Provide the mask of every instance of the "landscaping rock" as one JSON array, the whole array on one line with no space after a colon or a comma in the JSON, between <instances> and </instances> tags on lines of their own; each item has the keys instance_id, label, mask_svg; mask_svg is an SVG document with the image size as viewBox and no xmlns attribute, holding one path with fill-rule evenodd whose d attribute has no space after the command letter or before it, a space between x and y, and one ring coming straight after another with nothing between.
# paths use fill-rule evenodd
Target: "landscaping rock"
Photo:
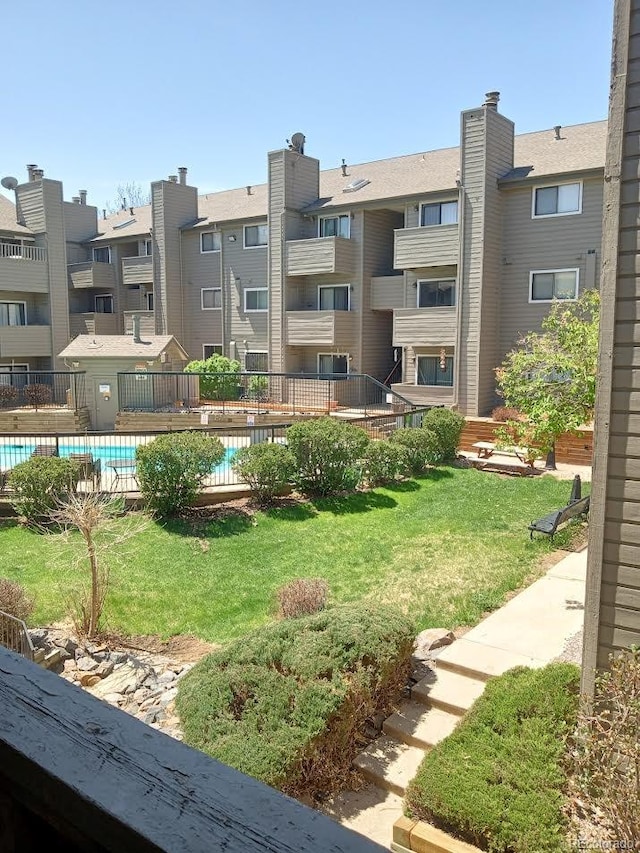
<instances>
[{"instance_id":1,"label":"landscaping rock","mask_svg":"<svg viewBox=\"0 0 640 853\"><path fill-rule=\"evenodd\" d=\"M116 668L113 673L104 679L97 685L92 690L93 695L102 698L108 694L113 693L124 693L128 690L132 692L136 690L137 676L136 666L129 663Z\"/></svg>"},{"instance_id":2,"label":"landscaping rock","mask_svg":"<svg viewBox=\"0 0 640 853\"><path fill-rule=\"evenodd\" d=\"M114 668L114 664L109 660L103 660L98 666L96 670L96 674L101 678L105 678L113 672Z\"/></svg>"},{"instance_id":3,"label":"landscaping rock","mask_svg":"<svg viewBox=\"0 0 640 853\"><path fill-rule=\"evenodd\" d=\"M96 671L99 665L92 657L87 656L83 656L76 659L76 666L78 670L85 672L91 672Z\"/></svg>"},{"instance_id":4,"label":"landscaping rock","mask_svg":"<svg viewBox=\"0 0 640 853\"><path fill-rule=\"evenodd\" d=\"M99 675L94 674L90 673L84 673L80 678L80 684L84 687L92 687L99 683L102 680Z\"/></svg>"},{"instance_id":5,"label":"landscaping rock","mask_svg":"<svg viewBox=\"0 0 640 853\"><path fill-rule=\"evenodd\" d=\"M29 630L29 635L33 644L37 648L42 648L47 645L48 633L46 629L41 629L38 628Z\"/></svg>"},{"instance_id":6,"label":"landscaping rock","mask_svg":"<svg viewBox=\"0 0 640 853\"><path fill-rule=\"evenodd\" d=\"M415 643L413 657L419 660L426 660L431 659L433 651L444 646L451 644L455 638L454 634L449 630L437 629L427 629L418 634Z\"/></svg>"}]
</instances>

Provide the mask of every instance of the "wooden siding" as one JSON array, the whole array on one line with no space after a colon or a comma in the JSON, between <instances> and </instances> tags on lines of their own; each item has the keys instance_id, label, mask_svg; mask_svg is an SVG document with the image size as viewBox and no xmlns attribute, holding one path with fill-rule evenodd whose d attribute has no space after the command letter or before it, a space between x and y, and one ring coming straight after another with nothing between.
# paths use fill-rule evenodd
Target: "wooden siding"
<instances>
[{"instance_id":1,"label":"wooden siding","mask_svg":"<svg viewBox=\"0 0 640 853\"><path fill-rule=\"evenodd\" d=\"M440 346L455 346L457 321L457 313L455 307L443 307L441 308L408 308L393 311L393 346L412 346L417 345Z\"/></svg>"},{"instance_id":2,"label":"wooden siding","mask_svg":"<svg viewBox=\"0 0 640 853\"><path fill-rule=\"evenodd\" d=\"M97 208L90 205L85 205L69 202L63 202L63 211L66 241L68 242L80 244L96 236L98 231L97 222Z\"/></svg>"},{"instance_id":3,"label":"wooden siding","mask_svg":"<svg viewBox=\"0 0 640 853\"><path fill-rule=\"evenodd\" d=\"M29 325L25 326L0 326L0 356L4 358L18 358L27 362L33 357L40 356L53 356L52 345L51 327L47 325Z\"/></svg>"},{"instance_id":4,"label":"wooden siding","mask_svg":"<svg viewBox=\"0 0 640 853\"><path fill-rule=\"evenodd\" d=\"M141 311L123 312L123 318L124 334L133 334L133 318L135 314L140 317L140 333L146 335L151 335L155 334L155 311Z\"/></svg>"},{"instance_id":5,"label":"wooden siding","mask_svg":"<svg viewBox=\"0 0 640 853\"><path fill-rule=\"evenodd\" d=\"M215 344L223 346L225 355L229 355L228 342L231 338L230 333L230 323L231 311L236 309L239 297L237 291L229 287L230 271L222 268L227 258L227 248L232 251L236 244L229 243L228 237L232 235L241 241L242 235L238 228L221 231L221 251L201 253L201 231L185 231L182 235L182 267L185 323L187 334L182 344L192 359L202 359L202 344ZM218 288L222 289L222 308L218 310L201 310L201 288ZM264 275L266 281L266 257L263 257ZM223 316L227 320L223 326ZM231 253L234 258L237 253ZM223 280L226 285L222 288Z\"/></svg>"},{"instance_id":6,"label":"wooden siding","mask_svg":"<svg viewBox=\"0 0 640 853\"><path fill-rule=\"evenodd\" d=\"M593 692L595 667L607 667L610 654L640 642L640 433L637 414L640 410L640 372L614 369L614 352L617 364L635 364L637 357L640 293L640 179L638 173L640 97L640 0L616 0L614 18L614 44L603 206L600 361L595 424L595 461L592 493L585 615L585 638L581 686L588 695Z\"/></svg>"},{"instance_id":7,"label":"wooden siding","mask_svg":"<svg viewBox=\"0 0 640 853\"><path fill-rule=\"evenodd\" d=\"M339 273L349 276L355 271L355 241L341 237L320 237L303 240L287 241L286 248L286 275L291 276L298 276Z\"/></svg>"},{"instance_id":8,"label":"wooden siding","mask_svg":"<svg viewBox=\"0 0 640 853\"><path fill-rule=\"evenodd\" d=\"M81 334L93 334L100 335L120 333L120 324L118 315L92 312L85 312L83 313L71 313L69 318L70 324L70 336L73 338Z\"/></svg>"},{"instance_id":9,"label":"wooden siding","mask_svg":"<svg viewBox=\"0 0 640 853\"><path fill-rule=\"evenodd\" d=\"M151 284L153 281L152 256L134 256L122 258L122 282L124 286L139 284Z\"/></svg>"},{"instance_id":10,"label":"wooden siding","mask_svg":"<svg viewBox=\"0 0 640 853\"><path fill-rule=\"evenodd\" d=\"M391 385L391 389L398 394L416 405L448 405L452 404L454 395L453 388L441 387L443 388L403 383L396 383Z\"/></svg>"},{"instance_id":11,"label":"wooden siding","mask_svg":"<svg viewBox=\"0 0 640 853\"><path fill-rule=\"evenodd\" d=\"M0 291L11 290L39 293L48 293L49 287L48 270L46 260L40 261L11 257L1 257L0 262Z\"/></svg>"},{"instance_id":12,"label":"wooden siding","mask_svg":"<svg viewBox=\"0 0 640 853\"><path fill-rule=\"evenodd\" d=\"M16 189L16 207L17 221L26 226L37 234L43 234L46 230L45 210L42 201L42 181L35 181L19 185Z\"/></svg>"},{"instance_id":13,"label":"wooden siding","mask_svg":"<svg viewBox=\"0 0 640 853\"><path fill-rule=\"evenodd\" d=\"M44 178L41 182L42 188L42 202L44 210L46 229L46 240L48 257L50 313L52 352L54 359L53 368L64 369L64 363L55 357L65 348L69 341L69 293L67 269L66 244L63 209L62 183Z\"/></svg>"},{"instance_id":14,"label":"wooden siding","mask_svg":"<svg viewBox=\"0 0 640 853\"><path fill-rule=\"evenodd\" d=\"M99 288L113 289L116 285L115 269L113 264L91 261L68 265L69 284L73 288Z\"/></svg>"},{"instance_id":15,"label":"wooden siding","mask_svg":"<svg viewBox=\"0 0 640 853\"><path fill-rule=\"evenodd\" d=\"M436 226L407 228L395 230L394 253L394 269L412 269L423 267L457 264L459 252L459 229L457 224Z\"/></svg>"},{"instance_id":16,"label":"wooden siding","mask_svg":"<svg viewBox=\"0 0 640 853\"><path fill-rule=\"evenodd\" d=\"M404 278L401 274L400 276L384 276L371 278L371 298L370 305L371 309L381 311L387 311L404 307Z\"/></svg>"},{"instance_id":17,"label":"wooden siding","mask_svg":"<svg viewBox=\"0 0 640 853\"><path fill-rule=\"evenodd\" d=\"M357 318L356 312L351 311L288 311L285 318L286 328L286 344L293 346L320 346L343 347L352 348L354 343Z\"/></svg>"}]
</instances>

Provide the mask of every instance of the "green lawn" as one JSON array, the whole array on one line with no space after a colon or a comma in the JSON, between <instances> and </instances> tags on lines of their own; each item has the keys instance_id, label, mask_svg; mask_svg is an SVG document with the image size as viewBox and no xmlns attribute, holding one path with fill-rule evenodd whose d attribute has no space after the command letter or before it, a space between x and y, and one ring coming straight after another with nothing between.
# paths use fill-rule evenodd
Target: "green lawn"
<instances>
[{"instance_id":1,"label":"green lawn","mask_svg":"<svg viewBox=\"0 0 640 853\"><path fill-rule=\"evenodd\" d=\"M477 622L483 613L498 606L506 593L530 578L542 556L565 542L570 533L557 535L555 547L546 537L530 543L527 526L532 520L566 503L572 485L549 477L509 478L470 469L442 468L424 478L340 499L325 499L252 514L218 509L213 517L163 523L141 517L142 532L110 552L111 586L106 606L107 628L131 634L194 634L206 640L223 641L237 637L273 617L275 590L283 583L298 576L322 576L329 582L332 600L346 602L362 598L395 602L414 616L420 628L439 626L451 628ZM39 534L10 521L0 524L1 574L21 582L37 598L33 624L45 624L63 617L69 593L82 573L71 565L69 550L62 547L54 536Z\"/></svg>"}]
</instances>

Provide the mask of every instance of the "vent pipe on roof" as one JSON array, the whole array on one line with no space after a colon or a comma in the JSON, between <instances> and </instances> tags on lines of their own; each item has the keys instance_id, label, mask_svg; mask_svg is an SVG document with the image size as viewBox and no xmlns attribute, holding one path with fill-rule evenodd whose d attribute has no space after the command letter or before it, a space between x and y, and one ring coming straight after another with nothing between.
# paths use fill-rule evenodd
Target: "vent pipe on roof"
<instances>
[{"instance_id":1,"label":"vent pipe on roof","mask_svg":"<svg viewBox=\"0 0 640 853\"><path fill-rule=\"evenodd\" d=\"M186 185L187 181L187 167L179 167L178 169L179 179L179 183L182 185Z\"/></svg>"},{"instance_id":2,"label":"vent pipe on roof","mask_svg":"<svg viewBox=\"0 0 640 853\"><path fill-rule=\"evenodd\" d=\"M140 316L137 314L132 315L133 340L134 343L141 343L140 334Z\"/></svg>"},{"instance_id":3,"label":"vent pipe on roof","mask_svg":"<svg viewBox=\"0 0 640 853\"><path fill-rule=\"evenodd\" d=\"M497 112L498 103L500 98L500 93L497 91L487 92L485 96L484 106Z\"/></svg>"},{"instance_id":4,"label":"vent pipe on roof","mask_svg":"<svg viewBox=\"0 0 640 853\"><path fill-rule=\"evenodd\" d=\"M40 169L34 169L33 172L33 180L42 180L44 176L44 170Z\"/></svg>"},{"instance_id":5,"label":"vent pipe on roof","mask_svg":"<svg viewBox=\"0 0 640 853\"><path fill-rule=\"evenodd\" d=\"M37 164L28 164L26 168L27 168L28 177L28 181L31 182L35 181L34 173L37 168Z\"/></svg>"},{"instance_id":6,"label":"vent pipe on roof","mask_svg":"<svg viewBox=\"0 0 640 853\"><path fill-rule=\"evenodd\" d=\"M106 209L102 209L103 217L103 219L105 219L107 218L107 214Z\"/></svg>"},{"instance_id":7,"label":"vent pipe on roof","mask_svg":"<svg viewBox=\"0 0 640 853\"><path fill-rule=\"evenodd\" d=\"M134 216L134 208L135 207L131 206L129 208L130 215Z\"/></svg>"},{"instance_id":8,"label":"vent pipe on roof","mask_svg":"<svg viewBox=\"0 0 640 853\"><path fill-rule=\"evenodd\" d=\"M560 140L562 138L561 135L561 125L558 125L553 128L556 140Z\"/></svg>"},{"instance_id":9,"label":"vent pipe on roof","mask_svg":"<svg viewBox=\"0 0 640 853\"><path fill-rule=\"evenodd\" d=\"M76 204L80 205L81 201L79 196L76 196L72 197L72 201L75 205Z\"/></svg>"},{"instance_id":10,"label":"vent pipe on roof","mask_svg":"<svg viewBox=\"0 0 640 853\"><path fill-rule=\"evenodd\" d=\"M80 203L83 205L86 205L87 197L87 190L79 190Z\"/></svg>"},{"instance_id":11,"label":"vent pipe on roof","mask_svg":"<svg viewBox=\"0 0 640 853\"><path fill-rule=\"evenodd\" d=\"M345 177L347 176L347 167L348 169L346 162L344 158L342 158L341 171L342 169L342 176Z\"/></svg>"},{"instance_id":12,"label":"vent pipe on roof","mask_svg":"<svg viewBox=\"0 0 640 853\"><path fill-rule=\"evenodd\" d=\"M178 183L178 176L176 175L169 175L168 178L169 182L174 183Z\"/></svg>"},{"instance_id":13,"label":"vent pipe on roof","mask_svg":"<svg viewBox=\"0 0 640 853\"><path fill-rule=\"evenodd\" d=\"M252 195L252 187L251 185L247 185L246 188L247 195Z\"/></svg>"}]
</instances>

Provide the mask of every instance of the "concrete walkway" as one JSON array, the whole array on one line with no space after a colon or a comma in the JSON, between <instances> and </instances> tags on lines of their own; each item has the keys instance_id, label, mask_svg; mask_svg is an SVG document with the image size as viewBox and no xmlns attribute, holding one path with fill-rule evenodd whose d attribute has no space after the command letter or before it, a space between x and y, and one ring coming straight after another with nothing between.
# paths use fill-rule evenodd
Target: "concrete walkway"
<instances>
[{"instance_id":1,"label":"concrete walkway","mask_svg":"<svg viewBox=\"0 0 640 853\"><path fill-rule=\"evenodd\" d=\"M540 667L560 657L568 641L580 631L583 621L587 550L566 556L542 577L441 652L436 659L436 669L412 687L411 695L383 725L383 733L353 763L369 783L362 791L345 792L323 805L323 811L336 820L389 849L393 824L402 814L403 797L427 750L451 733L473 703L483 693L487 679L519 665Z\"/></svg>"}]
</instances>

